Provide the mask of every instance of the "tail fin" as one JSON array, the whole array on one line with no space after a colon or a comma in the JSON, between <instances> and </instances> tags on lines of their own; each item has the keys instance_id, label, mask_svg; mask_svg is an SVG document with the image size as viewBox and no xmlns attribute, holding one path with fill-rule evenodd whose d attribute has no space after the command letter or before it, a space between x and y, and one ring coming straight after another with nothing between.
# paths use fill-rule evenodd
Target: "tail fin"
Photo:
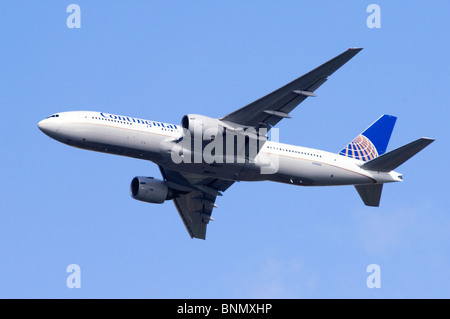
<instances>
[{"instance_id":1,"label":"tail fin","mask_svg":"<svg viewBox=\"0 0 450 319\"><path fill-rule=\"evenodd\" d=\"M343 149L338 153L340 155L357 159L366 162L371 160L385 153L389 141L397 118L395 116L387 115L382 115L382 116L357 137Z\"/></svg>"}]
</instances>

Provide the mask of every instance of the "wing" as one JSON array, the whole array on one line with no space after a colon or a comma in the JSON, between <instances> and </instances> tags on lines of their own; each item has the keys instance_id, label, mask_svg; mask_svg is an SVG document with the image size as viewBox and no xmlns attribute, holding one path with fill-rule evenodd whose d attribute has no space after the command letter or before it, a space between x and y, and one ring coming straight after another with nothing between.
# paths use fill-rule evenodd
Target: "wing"
<instances>
[{"instance_id":1,"label":"wing","mask_svg":"<svg viewBox=\"0 0 450 319\"><path fill-rule=\"evenodd\" d=\"M326 82L327 78L359 52L363 48L351 48L308 73L289 83L275 91L259 99L254 102L231 113L219 119L221 120L256 128L265 127L269 128L275 125L283 118L290 118L289 114L294 108L308 97L315 96L314 91Z\"/></svg>"},{"instance_id":2,"label":"wing","mask_svg":"<svg viewBox=\"0 0 450 319\"><path fill-rule=\"evenodd\" d=\"M214 207L216 207L215 200L217 196L222 196L221 192L229 188L235 182L211 178L207 178L196 175L184 174L159 166L161 172L168 185L177 192L173 200L180 216L191 238L205 239L207 226L210 220L213 220L211 214Z\"/></svg>"}]
</instances>

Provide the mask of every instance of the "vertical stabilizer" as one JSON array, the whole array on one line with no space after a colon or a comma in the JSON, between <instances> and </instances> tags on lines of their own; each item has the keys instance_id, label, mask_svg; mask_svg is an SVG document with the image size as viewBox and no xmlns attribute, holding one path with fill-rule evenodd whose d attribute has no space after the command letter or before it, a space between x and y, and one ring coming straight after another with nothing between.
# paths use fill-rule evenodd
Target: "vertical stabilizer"
<instances>
[{"instance_id":1,"label":"vertical stabilizer","mask_svg":"<svg viewBox=\"0 0 450 319\"><path fill-rule=\"evenodd\" d=\"M350 157L366 162L375 158L385 153L397 118L395 116L387 115L383 115L343 149L339 153L339 155Z\"/></svg>"}]
</instances>

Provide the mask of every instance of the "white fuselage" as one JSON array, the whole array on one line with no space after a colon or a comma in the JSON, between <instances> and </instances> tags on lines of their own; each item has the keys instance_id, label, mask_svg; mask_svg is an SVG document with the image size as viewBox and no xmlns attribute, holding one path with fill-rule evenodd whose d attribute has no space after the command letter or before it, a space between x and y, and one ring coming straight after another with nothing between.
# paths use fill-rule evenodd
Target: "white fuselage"
<instances>
[{"instance_id":1,"label":"white fuselage","mask_svg":"<svg viewBox=\"0 0 450 319\"><path fill-rule=\"evenodd\" d=\"M172 124L152 121L106 113L77 111L75 112L62 112L39 122L39 128L47 135L63 143L79 148L148 160L167 168L177 171L235 181L259 181L266 180L304 186L355 185L394 182L401 181L401 175L395 172L378 172L361 169L363 162L336 154L324 151L270 141L266 142L253 160L242 163L235 162L215 163L208 163L204 161L197 163L174 162L172 156L173 147L179 142L183 135L181 126Z\"/></svg>"}]
</instances>

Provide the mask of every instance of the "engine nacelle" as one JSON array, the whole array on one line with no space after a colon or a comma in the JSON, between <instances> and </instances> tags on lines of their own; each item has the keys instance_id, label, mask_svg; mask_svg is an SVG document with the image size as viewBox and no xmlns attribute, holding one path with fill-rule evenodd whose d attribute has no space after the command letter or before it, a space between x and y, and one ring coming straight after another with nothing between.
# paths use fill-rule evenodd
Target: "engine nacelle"
<instances>
[{"instance_id":1,"label":"engine nacelle","mask_svg":"<svg viewBox=\"0 0 450 319\"><path fill-rule=\"evenodd\" d=\"M212 140L219 136L223 135L224 131L224 127L221 125L219 120L201 115L191 114L187 114L182 118L181 125L184 130L185 130L184 134L189 133L191 138L206 140Z\"/></svg>"},{"instance_id":2,"label":"engine nacelle","mask_svg":"<svg viewBox=\"0 0 450 319\"><path fill-rule=\"evenodd\" d=\"M162 203L166 200L172 199L173 195L172 190L167 186L166 182L151 177L147 177L137 176L132 181L130 187L130 191L132 198L142 201L150 203Z\"/></svg>"}]
</instances>

